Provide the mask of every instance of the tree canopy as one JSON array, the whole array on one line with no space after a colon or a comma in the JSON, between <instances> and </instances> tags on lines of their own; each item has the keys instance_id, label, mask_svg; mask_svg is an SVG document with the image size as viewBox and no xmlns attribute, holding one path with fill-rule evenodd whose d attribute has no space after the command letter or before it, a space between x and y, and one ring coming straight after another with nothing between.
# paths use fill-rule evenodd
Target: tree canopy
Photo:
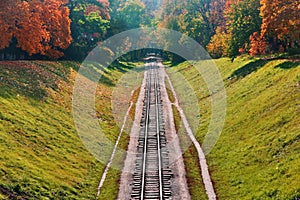
<instances>
[{"instance_id":1,"label":"tree canopy","mask_svg":"<svg viewBox=\"0 0 300 200\"><path fill-rule=\"evenodd\" d=\"M63 50L69 46L72 40L70 26L69 10L66 5L67 1L63 0L46 0L42 1L38 0L25 1L19 0L8 0L6 1L1 1L0 4L1 9L0 12L0 49L8 47L12 39L16 37L18 47L25 51L30 55L39 54L55 58L61 57L63 54Z\"/></svg>"},{"instance_id":2,"label":"tree canopy","mask_svg":"<svg viewBox=\"0 0 300 200\"><path fill-rule=\"evenodd\" d=\"M171 28L182 32L193 38L206 48L213 57L229 56L233 59L238 55L245 53L253 55L269 53L273 53L287 51L292 48L299 49L300 23L300 5L298 1L288 0L275 1L269 0L189 0L182 2L177 1L168 3L164 10L162 19L159 25L162 27Z\"/></svg>"},{"instance_id":3,"label":"tree canopy","mask_svg":"<svg viewBox=\"0 0 300 200\"><path fill-rule=\"evenodd\" d=\"M144 0L52 0L8 0L0 2L1 9L0 14L0 53L10 48L19 49L31 56L40 55L56 59L63 56L69 59L83 59L99 43L109 37L126 30L147 26L156 26L175 30L183 33L193 38L205 48L214 57L228 56L233 59L240 54L247 53L253 55L288 51L292 49L299 49L300 31L300 6L298 1L290 0L273 1L269 0L207 0L165 1L161 4L154 5L152 1Z\"/></svg>"}]
</instances>

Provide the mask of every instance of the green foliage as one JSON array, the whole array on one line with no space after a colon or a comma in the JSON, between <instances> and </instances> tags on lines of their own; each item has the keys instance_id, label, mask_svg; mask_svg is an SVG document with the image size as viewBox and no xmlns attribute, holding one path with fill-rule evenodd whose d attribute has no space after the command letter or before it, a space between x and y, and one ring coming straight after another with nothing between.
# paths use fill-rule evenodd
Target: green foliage
<instances>
[{"instance_id":1,"label":"green foliage","mask_svg":"<svg viewBox=\"0 0 300 200\"><path fill-rule=\"evenodd\" d=\"M209 42L212 35L212 31L210 29L210 25L206 22L205 21L201 15L195 15L197 16L187 17L186 22L187 23L186 30L186 34L196 40L200 44L204 47L206 47Z\"/></svg>"},{"instance_id":2,"label":"green foliage","mask_svg":"<svg viewBox=\"0 0 300 200\"><path fill-rule=\"evenodd\" d=\"M113 35L121 32L124 31L136 28L140 28L143 25L149 25L151 22L151 18L150 20L149 15L146 14L146 8L144 4L139 0L132 0L128 1L113 1L112 4L111 9L112 7L111 16L112 16L111 23L111 27L109 35Z\"/></svg>"},{"instance_id":3,"label":"green foliage","mask_svg":"<svg viewBox=\"0 0 300 200\"><path fill-rule=\"evenodd\" d=\"M75 60L83 60L92 49L97 45L99 41L102 41L105 37L107 30L110 26L109 16L107 8L103 8L102 4L95 0L87 0L85 1L70 1L69 3L70 13L70 17L72 21L71 25L71 29L73 41L66 53L68 58Z\"/></svg>"},{"instance_id":4,"label":"green foliage","mask_svg":"<svg viewBox=\"0 0 300 200\"><path fill-rule=\"evenodd\" d=\"M212 1L210 0L192 0L188 3L187 8L187 15L186 19L187 27L186 31L190 37L191 37L201 44L204 47L206 47L215 31L215 27L214 29L212 22L211 24L211 17L210 13L212 8L212 4L211 6Z\"/></svg>"},{"instance_id":5,"label":"green foliage","mask_svg":"<svg viewBox=\"0 0 300 200\"><path fill-rule=\"evenodd\" d=\"M249 39L252 34L260 30L261 23L261 19L259 15L259 10L260 4L259 0L245 0L247 1L242 1L234 5L233 6L233 11L229 14L231 27L230 28L231 35L230 44L228 52L228 56L231 58L235 58L240 53L242 53L238 50L242 49L242 51L246 52L250 49L249 43Z\"/></svg>"},{"instance_id":6,"label":"green foliage","mask_svg":"<svg viewBox=\"0 0 300 200\"><path fill-rule=\"evenodd\" d=\"M178 17L170 16L167 23L166 28L172 30L178 31L182 31L182 26L181 28L180 19L179 21Z\"/></svg>"},{"instance_id":7,"label":"green foliage","mask_svg":"<svg viewBox=\"0 0 300 200\"><path fill-rule=\"evenodd\" d=\"M118 16L120 20L123 20L126 25L126 26L128 29L139 28L142 23L144 23L145 19L142 17L145 16L145 6L142 2L136 1L130 0L132 1L127 1L124 6L120 10L119 16Z\"/></svg>"},{"instance_id":8,"label":"green foliage","mask_svg":"<svg viewBox=\"0 0 300 200\"><path fill-rule=\"evenodd\" d=\"M194 39L198 42L204 47L209 43L210 39L214 32L213 26L210 22L210 17L209 12L211 1L209 0L189 0L175 4L172 2L168 4L166 10L163 14L166 15L163 19L162 25L170 29L178 31L184 33Z\"/></svg>"}]
</instances>

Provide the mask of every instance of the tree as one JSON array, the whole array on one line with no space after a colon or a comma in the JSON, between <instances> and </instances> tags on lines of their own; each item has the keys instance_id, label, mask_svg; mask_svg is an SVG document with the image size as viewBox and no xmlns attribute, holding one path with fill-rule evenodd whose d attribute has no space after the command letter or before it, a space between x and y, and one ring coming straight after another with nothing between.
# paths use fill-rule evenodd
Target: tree
<instances>
[{"instance_id":1,"label":"tree","mask_svg":"<svg viewBox=\"0 0 300 200\"><path fill-rule=\"evenodd\" d=\"M216 32L216 33L211 39L208 45L207 46L207 50L213 58L219 58L223 56L227 56L228 51L229 47L229 44L231 36L230 34L223 31L221 27L217 27Z\"/></svg>"},{"instance_id":2,"label":"tree","mask_svg":"<svg viewBox=\"0 0 300 200\"><path fill-rule=\"evenodd\" d=\"M226 0L197 0L177 1L175 0L167 4L163 13L162 22L158 24L161 27L171 28L174 30L180 31L186 34L194 39L198 42L203 46L206 47L209 42L211 38L215 33L217 27L221 27L223 32L225 25L224 11Z\"/></svg>"},{"instance_id":3,"label":"tree","mask_svg":"<svg viewBox=\"0 0 300 200\"><path fill-rule=\"evenodd\" d=\"M214 30L217 30L218 27L225 27L226 23L224 15L224 11L226 2L225 0L212 0L211 2L209 16L209 20L210 24L212 24Z\"/></svg>"},{"instance_id":4,"label":"tree","mask_svg":"<svg viewBox=\"0 0 300 200\"><path fill-rule=\"evenodd\" d=\"M130 0L123 3L119 4L116 11L115 12L114 24L115 28L119 27L116 25L120 24L121 26L119 30L119 31L123 31L127 30L141 27L141 25L146 24L147 24L148 21L146 15L146 10L145 6L141 1L137 0Z\"/></svg>"},{"instance_id":5,"label":"tree","mask_svg":"<svg viewBox=\"0 0 300 200\"><path fill-rule=\"evenodd\" d=\"M9 0L5 2L1 2L0 21L1 25L0 32L1 30L0 43L0 49L4 49L10 45L12 39L16 37L17 43L17 47L25 51L30 55L37 54L44 55L55 59L63 56L62 50L67 48L70 44L72 40L70 28L69 10L65 5L66 1L60 0L46 0L42 1L38 0L25 1L19 0Z\"/></svg>"},{"instance_id":6,"label":"tree","mask_svg":"<svg viewBox=\"0 0 300 200\"><path fill-rule=\"evenodd\" d=\"M261 19L259 15L259 6L260 8L259 0L245 0L232 5L232 11L229 15L229 20L231 36L230 43L228 51L228 56L233 60L241 51L248 52L249 48L249 39L252 34L260 30L261 23Z\"/></svg>"},{"instance_id":7,"label":"tree","mask_svg":"<svg viewBox=\"0 0 300 200\"><path fill-rule=\"evenodd\" d=\"M216 18L212 17L211 14L212 14L211 9L213 5L211 0L190 0L187 5L187 14L185 15L186 31L185 33L194 39L198 42L203 46L206 47L209 42L211 37L214 35L215 31L214 22Z\"/></svg>"},{"instance_id":8,"label":"tree","mask_svg":"<svg viewBox=\"0 0 300 200\"><path fill-rule=\"evenodd\" d=\"M208 44L213 33L209 24L205 20L202 16L203 15L197 15L199 16L194 16L186 21L187 25L186 24L186 29L185 33L194 39L198 42L204 47Z\"/></svg>"},{"instance_id":9,"label":"tree","mask_svg":"<svg viewBox=\"0 0 300 200\"><path fill-rule=\"evenodd\" d=\"M108 1L102 0L73 0L68 4L70 9L70 16L72 21L71 26L73 41L67 52L67 57L77 60L83 60L87 55L100 41L104 40L107 32L107 30L110 26L110 22L109 5Z\"/></svg>"},{"instance_id":10,"label":"tree","mask_svg":"<svg viewBox=\"0 0 300 200\"><path fill-rule=\"evenodd\" d=\"M18 21L19 16L16 15L15 10L17 5L16 2L12 1L0 1L0 8L1 6L0 15L0 25L1 23L0 30L1 34L0 35L0 49L3 49L9 46L11 40L14 34L14 30L15 28L13 25L14 23ZM14 20L15 17L15 22Z\"/></svg>"},{"instance_id":11,"label":"tree","mask_svg":"<svg viewBox=\"0 0 300 200\"><path fill-rule=\"evenodd\" d=\"M296 45L300 38L300 10L299 1L291 0L283 0L279 1L279 0L274 1L268 0L260 0L261 6L260 13L263 19L262 18L261 32L261 36L268 39L269 43L273 46L273 50L278 50L279 46L283 46L286 49L295 45Z\"/></svg>"},{"instance_id":12,"label":"tree","mask_svg":"<svg viewBox=\"0 0 300 200\"><path fill-rule=\"evenodd\" d=\"M265 53L269 52L268 44L265 39L265 38L262 37L258 32L254 32L250 37L250 47L249 54L252 55L256 55L267 54Z\"/></svg>"}]
</instances>

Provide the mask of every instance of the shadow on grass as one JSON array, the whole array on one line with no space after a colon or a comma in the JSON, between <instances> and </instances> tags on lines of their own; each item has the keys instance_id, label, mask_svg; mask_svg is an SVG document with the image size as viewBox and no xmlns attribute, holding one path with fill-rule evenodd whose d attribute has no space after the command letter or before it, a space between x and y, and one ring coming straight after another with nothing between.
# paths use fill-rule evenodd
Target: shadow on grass
<instances>
[{"instance_id":1,"label":"shadow on grass","mask_svg":"<svg viewBox=\"0 0 300 200\"><path fill-rule=\"evenodd\" d=\"M129 71L140 72L145 71L145 68L143 67L136 67L132 65L129 64L127 65L123 63L119 62L115 62L111 64L108 68L111 70L117 70L121 72L122 73L127 73Z\"/></svg>"},{"instance_id":2,"label":"shadow on grass","mask_svg":"<svg viewBox=\"0 0 300 200\"><path fill-rule=\"evenodd\" d=\"M57 62L51 61L0 61L0 97L7 98L15 98L19 95L25 96L35 100L44 100L48 93L46 88L50 88L57 92L58 88L57 84L61 81L64 81L68 83L71 81L70 76L71 70L79 71L81 64L77 62L69 61L61 61ZM88 63L90 73L83 75L91 80L99 80L99 83L104 84L111 87L115 86L114 80L111 76L111 70L118 70L122 73L125 73L131 70L141 70L127 63L115 62L107 68L109 69L103 69L103 67L96 63Z\"/></svg>"},{"instance_id":3,"label":"shadow on grass","mask_svg":"<svg viewBox=\"0 0 300 200\"><path fill-rule=\"evenodd\" d=\"M111 87L115 86L115 82L114 84L113 81L109 78L106 76L102 74L100 79L99 82L100 83L104 84L108 86L113 86Z\"/></svg>"},{"instance_id":4,"label":"shadow on grass","mask_svg":"<svg viewBox=\"0 0 300 200\"><path fill-rule=\"evenodd\" d=\"M8 99L11 98L13 99L20 95L27 97L33 100L44 100L48 94L48 89L51 89L58 92L58 85L62 80L68 84L72 84L70 78L71 70L78 71L80 67L80 64L75 62L67 61L53 62L55 61L2 61L0 64L0 97ZM113 81L109 77L102 74L99 82L109 86L114 86ZM95 69L91 69L94 76L101 75Z\"/></svg>"},{"instance_id":5,"label":"shadow on grass","mask_svg":"<svg viewBox=\"0 0 300 200\"><path fill-rule=\"evenodd\" d=\"M300 63L299 62L295 62L288 61L284 62L276 66L275 67L275 68L288 69L296 68L296 67L300 66Z\"/></svg>"},{"instance_id":6,"label":"shadow on grass","mask_svg":"<svg viewBox=\"0 0 300 200\"><path fill-rule=\"evenodd\" d=\"M115 62L113 63L107 68L113 70L118 70L123 73L125 73L129 70L133 69L135 67L128 65L127 65L123 63L119 62Z\"/></svg>"},{"instance_id":7,"label":"shadow on grass","mask_svg":"<svg viewBox=\"0 0 300 200\"><path fill-rule=\"evenodd\" d=\"M46 88L51 88L56 91L58 87L56 83L58 79L58 75L56 73L52 73L50 70L46 69L39 65L33 62L29 61L5 61L0 63L0 85L1 89L0 92L0 96L6 98L16 98L16 96L21 95L31 98L35 100L43 100L47 93Z\"/></svg>"},{"instance_id":8,"label":"shadow on grass","mask_svg":"<svg viewBox=\"0 0 300 200\"><path fill-rule=\"evenodd\" d=\"M5 187L0 185L0 193L6 196L8 199L15 200L21 199L22 200L27 200L29 199L24 192L20 191L20 187L19 184L16 186L15 186L14 190L18 191L17 192L10 190L9 189Z\"/></svg>"},{"instance_id":9,"label":"shadow on grass","mask_svg":"<svg viewBox=\"0 0 300 200\"><path fill-rule=\"evenodd\" d=\"M79 72L80 74L93 82L101 83L108 86L115 86L114 82L109 77L111 73L110 70L109 70L98 63L84 63L83 65L82 63L83 70L79 70Z\"/></svg>"},{"instance_id":10,"label":"shadow on grass","mask_svg":"<svg viewBox=\"0 0 300 200\"><path fill-rule=\"evenodd\" d=\"M230 78L243 78L252 73L263 67L263 66L269 62L268 60L264 60L260 59L260 60L253 61L238 69L231 74Z\"/></svg>"}]
</instances>

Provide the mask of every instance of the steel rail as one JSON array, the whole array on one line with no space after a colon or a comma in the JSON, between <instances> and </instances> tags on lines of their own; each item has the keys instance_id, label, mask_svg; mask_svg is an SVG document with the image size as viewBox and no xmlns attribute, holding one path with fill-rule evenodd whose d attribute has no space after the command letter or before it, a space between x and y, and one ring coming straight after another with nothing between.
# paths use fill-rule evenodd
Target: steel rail
<instances>
[{"instance_id":1,"label":"steel rail","mask_svg":"<svg viewBox=\"0 0 300 200\"><path fill-rule=\"evenodd\" d=\"M145 90L145 97L143 111L143 116L141 120L141 125L138 143L137 157L135 163L135 170L133 174L133 185L131 195L132 199L140 200L153 199L161 200L166 199L171 199L172 194L171 187L171 181L173 174L169 166L168 151L166 143L165 129L162 104L161 98L158 65L153 63L145 67L146 69L145 77L146 81Z\"/></svg>"},{"instance_id":2,"label":"steel rail","mask_svg":"<svg viewBox=\"0 0 300 200\"><path fill-rule=\"evenodd\" d=\"M156 111L156 131L157 137L158 149L158 154L159 172L159 176L160 194L160 200L164 199L163 198L163 190L162 169L162 165L161 152L160 135L159 124L160 126L159 119L159 115L158 98L158 85L157 87L158 81L157 71L155 68L155 73L154 77L155 83L155 97L156 105L155 103Z\"/></svg>"},{"instance_id":3,"label":"steel rail","mask_svg":"<svg viewBox=\"0 0 300 200\"><path fill-rule=\"evenodd\" d=\"M146 172L146 168L147 150L147 146L148 132L149 116L150 106L150 102L151 80L151 75L150 77L148 76L149 70L147 73L147 77L148 79L146 89L147 87L147 98L146 115L145 132L144 140L144 144L143 161L142 179L141 196L141 200L144 200L145 190L145 184Z\"/></svg>"}]
</instances>

